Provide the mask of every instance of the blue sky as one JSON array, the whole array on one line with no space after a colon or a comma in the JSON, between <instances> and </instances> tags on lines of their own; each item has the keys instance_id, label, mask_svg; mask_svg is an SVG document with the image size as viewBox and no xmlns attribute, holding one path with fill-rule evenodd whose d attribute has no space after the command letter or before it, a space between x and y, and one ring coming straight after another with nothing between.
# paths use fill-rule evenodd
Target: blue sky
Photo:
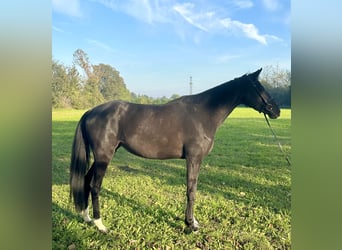
<instances>
[{"instance_id":1,"label":"blue sky","mask_svg":"<svg viewBox=\"0 0 342 250\"><path fill-rule=\"evenodd\" d=\"M193 93L197 93L248 72L252 72L261 67L276 65L285 69L291 69L290 0L261 0L257 1L247 0L191 0L185 1L167 0L52 0L52 52L53 58L67 65L72 65L72 56L74 51L79 48L87 53L92 64L104 63L112 66L119 71L130 91L155 97L170 96L175 93L182 95L189 94L189 80L192 75L193 87Z\"/></svg>"}]
</instances>

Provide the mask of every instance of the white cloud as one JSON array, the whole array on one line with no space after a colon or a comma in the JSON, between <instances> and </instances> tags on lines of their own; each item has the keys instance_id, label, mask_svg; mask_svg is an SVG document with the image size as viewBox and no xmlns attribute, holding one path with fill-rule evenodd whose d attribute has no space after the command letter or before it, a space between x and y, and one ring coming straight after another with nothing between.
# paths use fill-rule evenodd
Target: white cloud
<instances>
[{"instance_id":1,"label":"white cloud","mask_svg":"<svg viewBox=\"0 0 342 250\"><path fill-rule=\"evenodd\" d=\"M249 0L234 0L233 3L236 6L242 9L246 8L250 8L254 6L253 2Z\"/></svg>"},{"instance_id":2,"label":"white cloud","mask_svg":"<svg viewBox=\"0 0 342 250\"><path fill-rule=\"evenodd\" d=\"M147 0L127 0L123 1L113 0L91 0L101 4L115 11L123 12L137 19L147 23L151 24L155 22L168 22L169 17L168 5L164 3L166 1L159 1L157 0L153 1Z\"/></svg>"},{"instance_id":3,"label":"white cloud","mask_svg":"<svg viewBox=\"0 0 342 250\"><path fill-rule=\"evenodd\" d=\"M220 32L226 32L231 33L238 36L242 35L251 39L253 39L264 45L267 45L267 35L263 35L259 34L257 27L253 24L249 24L243 23L239 21L228 18L221 18L217 16L214 12L202 12L194 10L194 4L188 3L178 4L174 6L174 10L180 14L188 23L202 30L202 31L215 33Z\"/></svg>"},{"instance_id":4,"label":"white cloud","mask_svg":"<svg viewBox=\"0 0 342 250\"><path fill-rule=\"evenodd\" d=\"M124 1L114 0L91 0L101 4L115 11L123 12L137 19L150 24L157 23L168 23L173 25L181 37L185 38L184 31L185 29L180 27L180 22L185 20L187 23L205 33L220 34L232 34L238 36L243 36L255 40L264 45L267 45L267 41L271 35L264 35L260 34L257 28L254 24L245 23L225 17L219 15L215 12L213 8L210 9L209 6L197 5L193 2L187 2L179 3L173 0L128 0ZM250 0L232 0L234 5L240 8L249 8L253 7L253 2ZM264 0L264 2L270 5L273 2L277 3L276 0Z\"/></svg>"},{"instance_id":5,"label":"white cloud","mask_svg":"<svg viewBox=\"0 0 342 250\"><path fill-rule=\"evenodd\" d=\"M55 26L52 26L52 30L62 33L65 31Z\"/></svg>"},{"instance_id":6,"label":"white cloud","mask_svg":"<svg viewBox=\"0 0 342 250\"><path fill-rule=\"evenodd\" d=\"M265 45L267 45L267 43L265 35L260 35L257 28L256 28L254 24L246 24L239 21L233 20L232 20L229 18L225 18L220 21L223 27L227 28L227 29L232 31L232 32L237 34L241 33L247 37L255 40Z\"/></svg>"},{"instance_id":7,"label":"white cloud","mask_svg":"<svg viewBox=\"0 0 342 250\"><path fill-rule=\"evenodd\" d=\"M238 58L240 58L243 56L239 54L222 54L217 56L216 56L214 60L215 60L216 63L225 63L229 62Z\"/></svg>"},{"instance_id":8,"label":"white cloud","mask_svg":"<svg viewBox=\"0 0 342 250\"><path fill-rule=\"evenodd\" d=\"M87 42L93 45L94 45L99 48L103 49L108 52L115 52L115 50L108 45L99 41L90 39L88 39Z\"/></svg>"},{"instance_id":9,"label":"white cloud","mask_svg":"<svg viewBox=\"0 0 342 250\"><path fill-rule=\"evenodd\" d=\"M265 38L270 41L283 42L284 40L274 35L265 35Z\"/></svg>"},{"instance_id":10,"label":"white cloud","mask_svg":"<svg viewBox=\"0 0 342 250\"><path fill-rule=\"evenodd\" d=\"M211 12L206 13L202 14L194 14L192 10L194 8L194 4L190 3L185 3L183 4L176 4L173 8L176 12L180 14L187 22L196 27L204 31L208 31L208 29L202 24L200 23L205 23L202 21L206 18L210 18L209 19L213 16L213 13Z\"/></svg>"},{"instance_id":11,"label":"white cloud","mask_svg":"<svg viewBox=\"0 0 342 250\"><path fill-rule=\"evenodd\" d=\"M278 9L280 7L280 3L279 0L264 0L262 1L265 8L270 11L274 11Z\"/></svg>"},{"instance_id":12,"label":"white cloud","mask_svg":"<svg viewBox=\"0 0 342 250\"><path fill-rule=\"evenodd\" d=\"M52 0L52 7L53 11L61 13L67 15L75 17L79 17L82 16L81 10L80 8L80 4L79 0Z\"/></svg>"}]
</instances>

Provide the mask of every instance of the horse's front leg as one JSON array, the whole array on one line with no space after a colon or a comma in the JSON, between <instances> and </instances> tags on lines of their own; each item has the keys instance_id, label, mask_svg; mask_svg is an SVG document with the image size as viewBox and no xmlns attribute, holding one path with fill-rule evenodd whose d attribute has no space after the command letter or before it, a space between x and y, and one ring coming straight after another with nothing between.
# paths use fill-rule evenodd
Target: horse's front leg
<instances>
[{"instance_id":1,"label":"horse's front leg","mask_svg":"<svg viewBox=\"0 0 342 250\"><path fill-rule=\"evenodd\" d=\"M197 183L198 177L201 161L200 159L188 158L187 159L187 203L185 219L185 223L189 226L191 230L196 231L199 229L199 224L197 220L195 219L194 214L194 206L195 198L197 187Z\"/></svg>"}]
</instances>

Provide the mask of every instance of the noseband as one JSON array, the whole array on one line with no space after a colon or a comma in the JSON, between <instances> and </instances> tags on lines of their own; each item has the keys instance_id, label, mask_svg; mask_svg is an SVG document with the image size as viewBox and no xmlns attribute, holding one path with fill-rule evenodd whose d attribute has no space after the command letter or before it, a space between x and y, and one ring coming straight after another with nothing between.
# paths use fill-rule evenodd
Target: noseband
<instances>
[{"instance_id":1,"label":"noseband","mask_svg":"<svg viewBox=\"0 0 342 250\"><path fill-rule=\"evenodd\" d=\"M265 112L273 112L273 108L272 104L268 103L274 100L272 97L271 97L268 102L267 99L264 95L264 93L260 91L256 83L249 78L248 78L250 81L255 90L261 99L264 104L261 111L258 112L263 112L265 115Z\"/></svg>"}]
</instances>

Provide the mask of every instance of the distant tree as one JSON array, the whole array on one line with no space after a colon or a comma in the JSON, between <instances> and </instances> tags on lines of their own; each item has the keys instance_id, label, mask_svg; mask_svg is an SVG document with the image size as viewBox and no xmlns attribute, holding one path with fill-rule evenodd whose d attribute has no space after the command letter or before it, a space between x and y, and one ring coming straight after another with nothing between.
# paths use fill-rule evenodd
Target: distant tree
<instances>
[{"instance_id":1,"label":"distant tree","mask_svg":"<svg viewBox=\"0 0 342 250\"><path fill-rule=\"evenodd\" d=\"M77 107L81 106L79 99L80 91L80 87L79 83L80 79L77 69L74 67L67 67L53 59L52 62L52 106L56 108L64 108Z\"/></svg>"},{"instance_id":2,"label":"distant tree","mask_svg":"<svg viewBox=\"0 0 342 250\"><path fill-rule=\"evenodd\" d=\"M153 98L150 97L146 95L138 95L134 93L131 93L131 102L141 104L152 104L154 102Z\"/></svg>"},{"instance_id":3,"label":"distant tree","mask_svg":"<svg viewBox=\"0 0 342 250\"><path fill-rule=\"evenodd\" d=\"M90 78L92 75L92 68L90 63L89 62L89 58L87 54L81 49L77 49L73 54L73 64L76 65L77 65L83 69L87 77Z\"/></svg>"},{"instance_id":4,"label":"distant tree","mask_svg":"<svg viewBox=\"0 0 342 250\"><path fill-rule=\"evenodd\" d=\"M101 64L97 65L93 65L94 74L98 80L99 82L99 88L101 93L106 101L115 100L130 100L131 96L129 90L127 89L123 79L120 75L119 71L118 71L113 67L109 65L105 64Z\"/></svg>"},{"instance_id":5,"label":"distant tree","mask_svg":"<svg viewBox=\"0 0 342 250\"><path fill-rule=\"evenodd\" d=\"M263 68L262 74L260 80L260 81L265 87L265 88L272 96L280 106L285 107L291 107L291 73L289 70L281 69L278 65L274 66L270 65Z\"/></svg>"},{"instance_id":6,"label":"distant tree","mask_svg":"<svg viewBox=\"0 0 342 250\"><path fill-rule=\"evenodd\" d=\"M101 63L97 65L93 65L90 63L88 55L81 49L77 49L73 55L73 59L74 65L78 66L83 70L85 74L85 78L83 82L83 94L85 101L85 106L89 107L97 105L106 101L115 100L119 99L122 100L130 100L131 95L125 84L123 79L118 71L113 67L107 64Z\"/></svg>"},{"instance_id":7,"label":"distant tree","mask_svg":"<svg viewBox=\"0 0 342 250\"><path fill-rule=\"evenodd\" d=\"M52 106L56 108L61 107L62 107L62 98L65 94L65 89L64 84L66 80L66 70L64 66L53 59L52 62L52 85L51 83L52 91Z\"/></svg>"},{"instance_id":8,"label":"distant tree","mask_svg":"<svg viewBox=\"0 0 342 250\"><path fill-rule=\"evenodd\" d=\"M101 63L97 65L92 65L86 52L81 49L77 49L73 54L73 62L72 66L66 66L53 59L52 62L52 106L55 108L89 108L110 100L127 100L135 103L148 104L162 104L180 97L178 94L174 94L169 98L164 96L160 98L153 98L146 95L138 95L129 91L124 83L124 79L120 76L120 72L110 65Z\"/></svg>"},{"instance_id":9,"label":"distant tree","mask_svg":"<svg viewBox=\"0 0 342 250\"><path fill-rule=\"evenodd\" d=\"M98 76L94 73L93 66L90 64L88 56L83 50L79 49L78 49L74 52L73 57L73 62L75 66L78 66L83 69L84 72L86 76L83 82L83 91L82 93L84 101L83 102L83 106L89 108L87 107L92 107L102 103L106 100L105 99L100 91L100 82Z\"/></svg>"},{"instance_id":10,"label":"distant tree","mask_svg":"<svg viewBox=\"0 0 342 250\"><path fill-rule=\"evenodd\" d=\"M70 66L72 67L67 67L67 78L68 90L68 94L71 104L72 107L75 108L82 108L83 105L82 94L81 92L82 90L80 83L80 79L81 79L80 75L75 66Z\"/></svg>"},{"instance_id":11,"label":"distant tree","mask_svg":"<svg viewBox=\"0 0 342 250\"><path fill-rule=\"evenodd\" d=\"M137 102L138 98L138 95L136 93L132 92L131 93L131 100L130 101L134 103L138 103L138 100Z\"/></svg>"},{"instance_id":12,"label":"distant tree","mask_svg":"<svg viewBox=\"0 0 342 250\"><path fill-rule=\"evenodd\" d=\"M172 100L174 100L180 97L182 97L178 94L174 94L169 98Z\"/></svg>"},{"instance_id":13,"label":"distant tree","mask_svg":"<svg viewBox=\"0 0 342 250\"><path fill-rule=\"evenodd\" d=\"M169 100L167 97L163 96L164 97L156 98L150 98L152 99L152 103L155 104L163 104L168 102Z\"/></svg>"},{"instance_id":14,"label":"distant tree","mask_svg":"<svg viewBox=\"0 0 342 250\"><path fill-rule=\"evenodd\" d=\"M101 93L99 89L99 84L96 78L92 77L86 80L83 90L84 101L84 105L82 105L86 108L93 107L100 104L105 102L105 100Z\"/></svg>"},{"instance_id":15,"label":"distant tree","mask_svg":"<svg viewBox=\"0 0 342 250\"><path fill-rule=\"evenodd\" d=\"M291 83L291 74L289 70L283 69L278 66L269 65L265 67L262 69L261 79L269 85L274 88L283 87L288 87Z\"/></svg>"}]
</instances>

